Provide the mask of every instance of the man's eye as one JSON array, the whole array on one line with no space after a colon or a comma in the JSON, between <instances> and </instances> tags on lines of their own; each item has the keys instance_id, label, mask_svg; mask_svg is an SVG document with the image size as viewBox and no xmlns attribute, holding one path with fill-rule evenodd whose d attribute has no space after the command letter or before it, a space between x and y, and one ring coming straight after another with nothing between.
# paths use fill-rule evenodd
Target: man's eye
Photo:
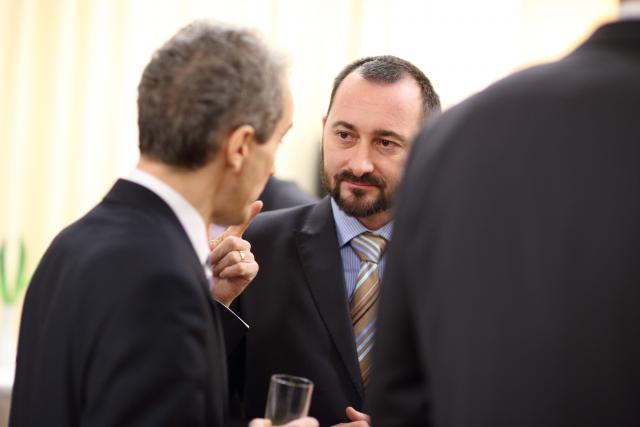
<instances>
[{"instance_id":1,"label":"man's eye","mask_svg":"<svg viewBox=\"0 0 640 427\"><path fill-rule=\"evenodd\" d=\"M337 135L338 135L340 139L347 139L349 137L349 133L345 132L338 132Z\"/></svg>"},{"instance_id":2,"label":"man's eye","mask_svg":"<svg viewBox=\"0 0 640 427\"><path fill-rule=\"evenodd\" d=\"M381 145L386 148L394 146L396 144L392 141L383 139L381 140L380 141Z\"/></svg>"}]
</instances>

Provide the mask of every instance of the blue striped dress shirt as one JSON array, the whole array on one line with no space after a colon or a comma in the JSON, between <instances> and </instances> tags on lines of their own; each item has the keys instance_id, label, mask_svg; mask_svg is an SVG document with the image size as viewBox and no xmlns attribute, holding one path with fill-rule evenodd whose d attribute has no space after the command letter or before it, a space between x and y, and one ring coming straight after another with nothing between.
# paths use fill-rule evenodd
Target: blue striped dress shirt
<instances>
[{"instance_id":1,"label":"blue striped dress shirt","mask_svg":"<svg viewBox=\"0 0 640 427\"><path fill-rule=\"evenodd\" d=\"M348 215L340 209L333 198L331 200L333 214L336 226L337 236L343 266L343 270L348 298L351 300L353 293L361 262L359 258L349 244L351 239L366 231L382 236L389 241L390 240L393 226L393 220L377 230L370 230L365 227L354 217ZM382 277L386 256L384 253L379 263L378 269L380 277Z\"/></svg>"}]
</instances>

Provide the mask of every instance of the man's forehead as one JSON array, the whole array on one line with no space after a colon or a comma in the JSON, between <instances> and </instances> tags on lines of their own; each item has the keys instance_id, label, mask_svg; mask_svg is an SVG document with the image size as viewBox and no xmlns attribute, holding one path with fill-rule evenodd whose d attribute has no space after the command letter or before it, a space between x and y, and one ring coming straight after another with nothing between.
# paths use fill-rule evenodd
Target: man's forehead
<instances>
[{"instance_id":1,"label":"man's forehead","mask_svg":"<svg viewBox=\"0 0 640 427\"><path fill-rule=\"evenodd\" d=\"M397 81L391 83L377 80L366 79L357 72L353 72L346 77L337 89L329 114L337 108L375 108L375 112L382 113L388 110L396 110L400 113L416 114L422 111L422 95L418 83L411 77L407 75Z\"/></svg>"},{"instance_id":2,"label":"man's forehead","mask_svg":"<svg viewBox=\"0 0 640 427\"><path fill-rule=\"evenodd\" d=\"M366 77L361 74L359 70L355 70L347 75L339 85L334 96L334 100L340 95L358 88L372 92L383 92L392 90L394 91L405 92L405 96L411 97L415 97L415 101L422 102L420 86L417 81L410 75L405 73L398 79L394 81L386 81L381 79L370 77Z\"/></svg>"},{"instance_id":3,"label":"man's forehead","mask_svg":"<svg viewBox=\"0 0 640 427\"><path fill-rule=\"evenodd\" d=\"M421 93L418 85L410 76L392 83L367 80L351 73L342 83L338 89L332 106L327 117L327 125L332 128L341 125L351 129L369 133L392 132L409 137L420 125L423 119L423 113Z\"/></svg>"}]
</instances>

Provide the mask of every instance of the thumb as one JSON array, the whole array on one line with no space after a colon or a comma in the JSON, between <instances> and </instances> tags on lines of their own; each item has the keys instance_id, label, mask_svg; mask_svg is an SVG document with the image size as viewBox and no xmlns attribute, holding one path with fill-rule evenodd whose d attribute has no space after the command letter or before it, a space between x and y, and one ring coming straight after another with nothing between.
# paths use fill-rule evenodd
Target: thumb
<instances>
[{"instance_id":1,"label":"thumb","mask_svg":"<svg viewBox=\"0 0 640 427\"><path fill-rule=\"evenodd\" d=\"M250 206L249 210L249 214L246 220L241 224L228 227L222 235L220 241L229 236L242 237L242 236L253 220L260 212L263 206L263 202L259 200L253 202Z\"/></svg>"},{"instance_id":2,"label":"thumb","mask_svg":"<svg viewBox=\"0 0 640 427\"><path fill-rule=\"evenodd\" d=\"M358 411L353 408L353 407L350 406L346 408L346 414L349 420L353 422L358 421L366 421L368 424L371 421L370 416L364 413Z\"/></svg>"},{"instance_id":3,"label":"thumb","mask_svg":"<svg viewBox=\"0 0 640 427\"><path fill-rule=\"evenodd\" d=\"M254 419L249 423L248 427L272 427L272 424L270 420L266 419Z\"/></svg>"}]
</instances>

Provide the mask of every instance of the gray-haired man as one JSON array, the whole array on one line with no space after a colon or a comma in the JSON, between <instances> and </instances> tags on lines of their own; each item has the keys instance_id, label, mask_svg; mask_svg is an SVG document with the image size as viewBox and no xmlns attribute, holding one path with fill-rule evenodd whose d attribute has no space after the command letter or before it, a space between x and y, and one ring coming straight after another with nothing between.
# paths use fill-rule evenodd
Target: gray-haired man
<instances>
[{"instance_id":1,"label":"gray-haired man","mask_svg":"<svg viewBox=\"0 0 640 427\"><path fill-rule=\"evenodd\" d=\"M258 196L272 170L276 146L291 125L292 103L282 61L253 34L243 29L199 21L183 29L155 53L144 72L139 87L140 162L128 178L117 181L100 205L58 235L38 265L28 290L23 311L10 422L11 426L228 426L226 354L245 328L222 304L228 305L258 271L251 257L244 257L218 286L218 303L211 298L205 272L209 249L205 223L240 224L248 219L252 201ZM301 420L299 425L314 425L312 420ZM244 243L237 237L225 245Z\"/></svg>"}]
</instances>

